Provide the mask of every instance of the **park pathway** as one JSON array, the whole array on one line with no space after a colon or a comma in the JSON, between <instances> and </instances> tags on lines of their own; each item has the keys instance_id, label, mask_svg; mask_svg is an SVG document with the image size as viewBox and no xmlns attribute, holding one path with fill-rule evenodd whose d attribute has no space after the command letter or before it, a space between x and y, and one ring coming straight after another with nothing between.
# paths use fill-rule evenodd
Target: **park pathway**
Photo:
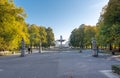
<instances>
[{"instance_id":1,"label":"park pathway","mask_svg":"<svg viewBox=\"0 0 120 78\"><path fill-rule=\"evenodd\" d=\"M85 50L81 53L80 53L77 51L69 51L63 52L65 51L53 52L46 52L41 54L39 53L35 53L30 55L26 55L26 57L19 57L18 55L14 56L0 57L0 78L109 78L109 77L105 75L102 71L110 70L112 64L120 64L120 62L115 60L109 59L109 56L107 55L100 55L100 56L96 58L97 57L92 57L92 53L91 50Z\"/></svg>"}]
</instances>

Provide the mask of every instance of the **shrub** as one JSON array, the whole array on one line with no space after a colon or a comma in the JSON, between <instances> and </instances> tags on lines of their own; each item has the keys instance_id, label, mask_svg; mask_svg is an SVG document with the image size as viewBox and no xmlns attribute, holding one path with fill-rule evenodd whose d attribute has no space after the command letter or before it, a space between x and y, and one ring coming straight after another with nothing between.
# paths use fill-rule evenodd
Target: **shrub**
<instances>
[{"instance_id":1,"label":"shrub","mask_svg":"<svg viewBox=\"0 0 120 78\"><path fill-rule=\"evenodd\" d=\"M112 70L115 74L116 73L120 75L120 65L112 65Z\"/></svg>"}]
</instances>

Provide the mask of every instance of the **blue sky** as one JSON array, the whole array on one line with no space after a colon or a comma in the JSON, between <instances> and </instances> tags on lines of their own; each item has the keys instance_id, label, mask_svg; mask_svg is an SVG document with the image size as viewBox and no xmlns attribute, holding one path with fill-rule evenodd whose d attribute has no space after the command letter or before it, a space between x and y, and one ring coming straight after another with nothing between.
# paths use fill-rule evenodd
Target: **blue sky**
<instances>
[{"instance_id":1,"label":"blue sky","mask_svg":"<svg viewBox=\"0 0 120 78\"><path fill-rule=\"evenodd\" d=\"M40 25L48 27L51 27L53 30L55 35L55 39L59 39L60 37L60 35L62 35L64 39L68 39L73 29L78 27L82 24L92 25L96 25L97 22L99 18L100 14L101 11L103 6L107 4L109 0L14 0L15 4L18 6L19 6L23 7L28 16L26 19L26 22L30 24L35 24L40 26Z\"/></svg>"}]
</instances>

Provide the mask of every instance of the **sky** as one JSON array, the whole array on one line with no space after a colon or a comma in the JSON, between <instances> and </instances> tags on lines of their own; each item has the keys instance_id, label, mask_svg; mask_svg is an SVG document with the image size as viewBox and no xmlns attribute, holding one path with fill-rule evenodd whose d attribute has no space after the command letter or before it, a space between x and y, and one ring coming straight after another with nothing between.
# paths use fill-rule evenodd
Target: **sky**
<instances>
[{"instance_id":1,"label":"sky","mask_svg":"<svg viewBox=\"0 0 120 78\"><path fill-rule=\"evenodd\" d=\"M60 37L60 35L62 35L63 39L68 40L71 33L73 29L78 28L81 24L85 24L95 26L98 21L100 14L101 10L102 12L102 7L103 7L107 4L109 0L14 0L14 1L17 7L18 6L23 7L28 17L25 19L28 24L35 24L40 26L51 27L53 30L55 36L55 40L59 39Z\"/></svg>"}]
</instances>

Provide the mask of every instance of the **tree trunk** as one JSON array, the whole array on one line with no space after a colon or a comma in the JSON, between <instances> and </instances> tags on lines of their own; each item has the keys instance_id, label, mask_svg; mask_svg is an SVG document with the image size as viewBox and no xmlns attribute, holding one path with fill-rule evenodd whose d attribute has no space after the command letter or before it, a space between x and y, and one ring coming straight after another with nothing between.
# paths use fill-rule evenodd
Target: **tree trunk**
<instances>
[{"instance_id":1,"label":"tree trunk","mask_svg":"<svg viewBox=\"0 0 120 78\"><path fill-rule=\"evenodd\" d=\"M112 55L115 55L115 52L111 50L114 49L113 48L111 43L110 42L109 49L111 51Z\"/></svg>"},{"instance_id":2,"label":"tree trunk","mask_svg":"<svg viewBox=\"0 0 120 78\"><path fill-rule=\"evenodd\" d=\"M32 41L30 41L30 46L31 52L32 54Z\"/></svg>"},{"instance_id":3,"label":"tree trunk","mask_svg":"<svg viewBox=\"0 0 120 78\"><path fill-rule=\"evenodd\" d=\"M117 44L114 44L114 48L115 50L117 46L115 45Z\"/></svg>"},{"instance_id":4,"label":"tree trunk","mask_svg":"<svg viewBox=\"0 0 120 78\"><path fill-rule=\"evenodd\" d=\"M91 50L92 48L92 42L91 44Z\"/></svg>"},{"instance_id":5,"label":"tree trunk","mask_svg":"<svg viewBox=\"0 0 120 78\"><path fill-rule=\"evenodd\" d=\"M120 51L120 42L118 45L119 49L119 53Z\"/></svg>"}]
</instances>

